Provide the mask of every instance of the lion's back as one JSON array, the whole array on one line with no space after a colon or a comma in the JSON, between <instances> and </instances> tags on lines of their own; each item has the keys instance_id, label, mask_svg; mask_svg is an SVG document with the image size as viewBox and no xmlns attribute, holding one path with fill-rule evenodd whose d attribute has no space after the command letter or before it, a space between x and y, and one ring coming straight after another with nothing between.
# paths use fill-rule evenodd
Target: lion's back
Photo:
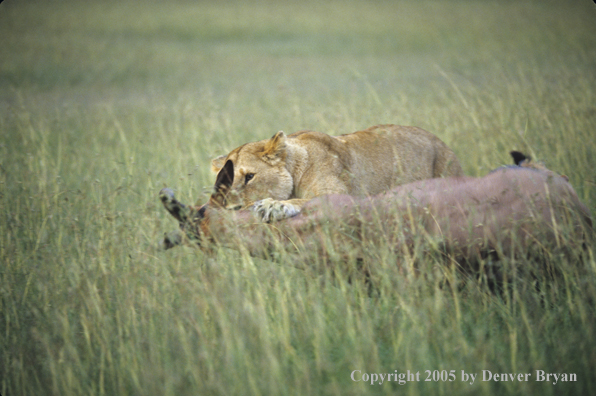
<instances>
[{"instance_id":1,"label":"lion's back","mask_svg":"<svg viewBox=\"0 0 596 396\"><path fill-rule=\"evenodd\" d=\"M460 164L455 154L443 141L433 134L421 128L410 126L386 125L378 125L354 133L336 137L348 146L352 161L351 168L356 189L362 189L365 194L376 194L398 185L420 180L438 177L459 176L464 175Z\"/></svg>"}]
</instances>

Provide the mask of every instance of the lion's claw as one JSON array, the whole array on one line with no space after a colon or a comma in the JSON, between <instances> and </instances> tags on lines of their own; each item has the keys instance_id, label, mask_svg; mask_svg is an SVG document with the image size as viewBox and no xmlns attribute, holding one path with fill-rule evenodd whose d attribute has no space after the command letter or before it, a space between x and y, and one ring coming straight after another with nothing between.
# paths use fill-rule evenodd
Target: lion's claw
<instances>
[{"instance_id":1,"label":"lion's claw","mask_svg":"<svg viewBox=\"0 0 596 396\"><path fill-rule=\"evenodd\" d=\"M252 210L259 219L264 222L269 222L283 220L283 219L295 216L300 213L300 208L287 202L274 200L272 197L255 202L252 207Z\"/></svg>"}]
</instances>

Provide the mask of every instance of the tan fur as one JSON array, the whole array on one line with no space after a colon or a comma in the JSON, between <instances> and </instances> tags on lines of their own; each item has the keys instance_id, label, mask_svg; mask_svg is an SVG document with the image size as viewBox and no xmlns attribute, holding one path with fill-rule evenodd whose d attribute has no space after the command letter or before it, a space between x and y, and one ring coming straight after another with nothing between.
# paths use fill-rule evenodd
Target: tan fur
<instances>
[{"instance_id":1,"label":"tan fur","mask_svg":"<svg viewBox=\"0 0 596 396\"><path fill-rule=\"evenodd\" d=\"M436 136L420 128L394 125L378 125L359 132L338 136L332 136L312 131L300 131L287 136L280 131L270 139L249 143L235 149L226 156L218 157L212 161L212 169L219 172L227 161L232 161L234 165L233 184L221 205L230 208L246 207L260 200L271 198L254 206L263 220L279 219L297 214L306 201L318 196L330 194L348 194L357 196L374 195L396 186L424 179L463 175L460 163L451 149Z\"/></svg>"}]
</instances>

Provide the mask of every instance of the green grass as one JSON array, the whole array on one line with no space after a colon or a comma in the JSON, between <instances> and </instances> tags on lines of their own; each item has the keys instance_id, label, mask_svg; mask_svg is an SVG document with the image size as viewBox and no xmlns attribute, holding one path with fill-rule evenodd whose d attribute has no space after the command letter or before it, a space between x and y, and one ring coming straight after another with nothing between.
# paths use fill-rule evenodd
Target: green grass
<instances>
[{"instance_id":1,"label":"green grass","mask_svg":"<svg viewBox=\"0 0 596 396\"><path fill-rule=\"evenodd\" d=\"M175 188L181 201L203 200L213 182L209 160L245 142L269 137L279 130L312 129L333 134L346 133L380 123L413 124L434 132L455 150L467 174L480 176L509 161L508 150L517 149L530 153L556 171L567 175L581 198L596 214L596 47L595 6L589 1L394 1L207 2L27 1L7 0L0 4L0 395L395 394L422 395L435 394L595 394L596 355L596 263L591 245L585 263L559 261L565 273L540 292L522 285L503 295L468 282L456 289L431 279L400 277L394 262L401 257L379 246L380 295L371 297L363 284L348 285L337 261L337 273L319 276L293 268L282 253L279 263L254 259L223 249L210 258L188 247L160 253L155 247L162 234L177 226L157 201L157 193L164 185ZM371 385L349 379L353 369L368 373L415 371L456 369L458 381ZM478 374L532 372L577 373L578 382L553 384L476 381L472 386L460 381L461 370Z\"/></svg>"}]
</instances>

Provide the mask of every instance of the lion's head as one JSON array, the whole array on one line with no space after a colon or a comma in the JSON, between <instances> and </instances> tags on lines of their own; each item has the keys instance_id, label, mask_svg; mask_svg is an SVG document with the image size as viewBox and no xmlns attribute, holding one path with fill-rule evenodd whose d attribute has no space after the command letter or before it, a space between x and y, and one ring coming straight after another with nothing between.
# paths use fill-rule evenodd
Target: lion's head
<instances>
[{"instance_id":1,"label":"lion's head","mask_svg":"<svg viewBox=\"0 0 596 396\"><path fill-rule=\"evenodd\" d=\"M215 189L215 193L218 193L222 186L227 183L224 194L218 195L221 199L220 205L226 208L237 209L248 206L258 200L266 198L272 198L276 200L284 200L291 197L294 186L293 177L286 167L287 151L286 136L281 130L270 139L245 144L233 150L227 155L223 155L212 160L212 170L218 173Z\"/></svg>"}]
</instances>

